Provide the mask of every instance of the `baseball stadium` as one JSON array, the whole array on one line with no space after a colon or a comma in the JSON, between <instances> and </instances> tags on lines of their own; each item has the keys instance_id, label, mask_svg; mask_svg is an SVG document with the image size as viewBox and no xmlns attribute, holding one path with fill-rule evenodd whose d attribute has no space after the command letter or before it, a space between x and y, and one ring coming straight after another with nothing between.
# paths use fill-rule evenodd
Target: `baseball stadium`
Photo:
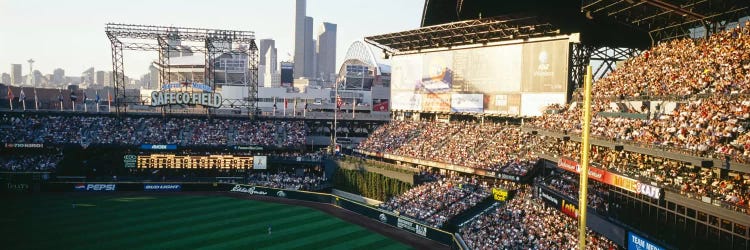
<instances>
[{"instance_id":1,"label":"baseball stadium","mask_svg":"<svg viewBox=\"0 0 750 250\"><path fill-rule=\"evenodd\" d=\"M299 92L289 85L259 85L262 56L253 31L112 23L103 25L112 58L112 85L97 89L71 86L63 90L0 83L0 230L4 249L600 249L750 249L750 129L750 65L750 2L743 0L538 0L516 1L425 0L419 28L366 36L352 44L336 76L293 80L311 85ZM135 89L126 83L123 65L128 50L152 53L157 87Z\"/></svg>"}]
</instances>

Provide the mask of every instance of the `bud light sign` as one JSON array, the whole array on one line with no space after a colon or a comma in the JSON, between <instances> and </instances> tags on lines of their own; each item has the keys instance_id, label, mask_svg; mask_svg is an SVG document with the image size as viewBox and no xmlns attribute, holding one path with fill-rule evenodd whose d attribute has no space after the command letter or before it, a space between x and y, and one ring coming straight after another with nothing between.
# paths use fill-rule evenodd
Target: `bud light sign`
<instances>
[{"instance_id":1,"label":"bud light sign","mask_svg":"<svg viewBox=\"0 0 750 250\"><path fill-rule=\"evenodd\" d=\"M181 189L181 184L144 184L144 191L180 191Z\"/></svg>"}]
</instances>

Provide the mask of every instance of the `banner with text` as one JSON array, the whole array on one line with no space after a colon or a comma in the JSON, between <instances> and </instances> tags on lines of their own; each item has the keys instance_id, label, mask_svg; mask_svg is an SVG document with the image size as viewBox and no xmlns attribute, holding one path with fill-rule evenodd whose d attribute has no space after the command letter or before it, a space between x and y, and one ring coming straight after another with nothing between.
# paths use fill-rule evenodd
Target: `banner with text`
<instances>
[{"instance_id":1,"label":"banner with text","mask_svg":"<svg viewBox=\"0 0 750 250\"><path fill-rule=\"evenodd\" d=\"M590 166L588 175L590 179L627 190L638 194L642 194L657 199L662 199L663 190L662 189L648 184L642 183L640 181L627 177L610 172L605 170ZM564 170L580 174L581 170L580 171L581 166L578 162L569 158L561 157L558 163L558 167Z\"/></svg>"}]
</instances>

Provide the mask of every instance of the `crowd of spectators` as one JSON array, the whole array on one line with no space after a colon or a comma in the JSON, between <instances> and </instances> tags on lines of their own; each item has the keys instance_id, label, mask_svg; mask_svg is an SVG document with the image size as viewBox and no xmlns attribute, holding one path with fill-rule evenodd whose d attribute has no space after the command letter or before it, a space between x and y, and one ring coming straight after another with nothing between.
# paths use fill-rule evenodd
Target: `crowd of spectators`
<instances>
[{"instance_id":1,"label":"crowd of spectators","mask_svg":"<svg viewBox=\"0 0 750 250\"><path fill-rule=\"evenodd\" d=\"M737 26L722 32L715 33L706 39L694 39L688 38L676 39L660 43L641 54L623 62L616 70L594 83L592 94L596 98L622 98L644 96L653 96L707 94L750 93L750 21L746 21L744 27Z\"/></svg>"},{"instance_id":2,"label":"crowd of spectators","mask_svg":"<svg viewBox=\"0 0 750 250\"><path fill-rule=\"evenodd\" d=\"M49 115L28 115L21 117L3 117L0 121L0 140L7 143L39 143L62 144L73 143L130 144L134 145L145 144L168 144L210 146L253 145L286 148L303 147L305 143L306 131L304 123L300 121L282 121L274 120L264 121L221 118L208 119L202 118L193 118L127 117L120 119L107 116L71 116Z\"/></svg>"},{"instance_id":3,"label":"crowd of spectators","mask_svg":"<svg viewBox=\"0 0 750 250\"><path fill-rule=\"evenodd\" d=\"M0 171L26 172L39 171L54 171L62 159L62 155L58 152L53 153L33 154L10 154L0 155Z\"/></svg>"},{"instance_id":4,"label":"crowd of spectators","mask_svg":"<svg viewBox=\"0 0 750 250\"><path fill-rule=\"evenodd\" d=\"M248 184L268 187L275 188L295 190L316 190L316 188L327 182L326 176L312 174L310 173L302 175L291 174L289 173L282 172L278 173L254 173L249 175Z\"/></svg>"},{"instance_id":5,"label":"crowd of spectators","mask_svg":"<svg viewBox=\"0 0 750 250\"><path fill-rule=\"evenodd\" d=\"M577 249L578 235L577 221L563 214L554 208L545 206L545 204L533 198L530 193L530 188L526 187L518 190L515 198L500 206L485 213L467 225L459 229L459 233L471 249ZM587 230L587 249L621 249L617 245L603 236L592 231Z\"/></svg>"},{"instance_id":6,"label":"crowd of spectators","mask_svg":"<svg viewBox=\"0 0 750 250\"><path fill-rule=\"evenodd\" d=\"M678 39L662 43L643 53L626 61L614 71L596 82L592 92L595 97L591 132L593 136L613 140L623 140L671 150L677 150L706 157L721 158L728 156L733 161L745 163L750 162L750 131L745 128L750 118L750 61L750 29L748 20L743 28L739 26L713 35L706 39ZM658 111L649 119L641 119L622 117L607 117L595 115L610 106L605 100L622 99L645 96L655 100L668 95L684 96L674 110ZM547 112L531 125L535 127L577 134L581 133L581 114L580 103L573 103L571 107L553 107L557 112Z\"/></svg>"},{"instance_id":7,"label":"crowd of spectators","mask_svg":"<svg viewBox=\"0 0 750 250\"><path fill-rule=\"evenodd\" d=\"M590 156L590 165L652 184L659 187L664 187L687 196L699 199L707 197L714 201L719 201L733 208L748 210L748 201L750 201L750 174L744 174L736 172L727 172L723 174L719 171L715 172L708 168L704 168L680 161L637 153L623 150L619 151L611 148L592 145ZM567 141L546 137L547 143L545 144L548 150L543 151L554 156L566 157L580 161L580 143L573 141Z\"/></svg>"},{"instance_id":8,"label":"crowd of spectators","mask_svg":"<svg viewBox=\"0 0 750 250\"><path fill-rule=\"evenodd\" d=\"M706 157L728 157L737 162L748 162L750 158L750 130L745 128L750 117L750 98L740 97L729 99L718 95L679 104L673 111L658 114L653 119L641 119L621 117L608 117L596 115L600 108L593 108L594 114L591 123L591 136L609 140L620 140L638 143L647 147L657 147L669 150L675 149L683 152ZM547 113L529 125L533 127L575 134L582 134L581 109L577 103L571 108L563 112Z\"/></svg>"},{"instance_id":9,"label":"crowd of spectators","mask_svg":"<svg viewBox=\"0 0 750 250\"><path fill-rule=\"evenodd\" d=\"M474 168L524 175L536 164L538 158L530 149L530 145L535 144L538 139L530 134L523 132L517 127L494 123L456 122L447 123L439 122L394 121L380 127L366 140L359 145L359 149L366 151L392 154Z\"/></svg>"},{"instance_id":10,"label":"crowd of spectators","mask_svg":"<svg viewBox=\"0 0 750 250\"><path fill-rule=\"evenodd\" d=\"M455 177L444 177L437 181L424 183L409 190L401 195L394 197L387 201L379 205L381 208L389 210L404 216L413 218L435 227L441 227L449 219L472 207L489 196L490 192L486 183L481 183L476 179L472 178L453 176Z\"/></svg>"},{"instance_id":11,"label":"crowd of spectators","mask_svg":"<svg viewBox=\"0 0 750 250\"><path fill-rule=\"evenodd\" d=\"M543 184L575 200L579 198L579 176L569 172L559 172L561 173L556 173L544 179ZM609 191L605 184L590 180L588 183L587 204L601 214L607 214L609 211Z\"/></svg>"}]
</instances>

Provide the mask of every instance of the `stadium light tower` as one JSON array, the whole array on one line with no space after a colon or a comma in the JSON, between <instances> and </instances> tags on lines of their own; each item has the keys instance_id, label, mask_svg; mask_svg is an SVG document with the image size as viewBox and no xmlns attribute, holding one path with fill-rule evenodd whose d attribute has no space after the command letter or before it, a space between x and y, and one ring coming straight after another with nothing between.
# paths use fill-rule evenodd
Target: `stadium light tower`
<instances>
[{"instance_id":1,"label":"stadium light tower","mask_svg":"<svg viewBox=\"0 0 750 250\"><path fill-rule=\"evenodd\" d=\"M35 82L33 70L33 63L36 62L32 59L30 59L27 61L29 64L29 68L30 72L29 77L29 85L30 85L34 87L38 87L35 85Z\"/></svg>"}]
</instances>

